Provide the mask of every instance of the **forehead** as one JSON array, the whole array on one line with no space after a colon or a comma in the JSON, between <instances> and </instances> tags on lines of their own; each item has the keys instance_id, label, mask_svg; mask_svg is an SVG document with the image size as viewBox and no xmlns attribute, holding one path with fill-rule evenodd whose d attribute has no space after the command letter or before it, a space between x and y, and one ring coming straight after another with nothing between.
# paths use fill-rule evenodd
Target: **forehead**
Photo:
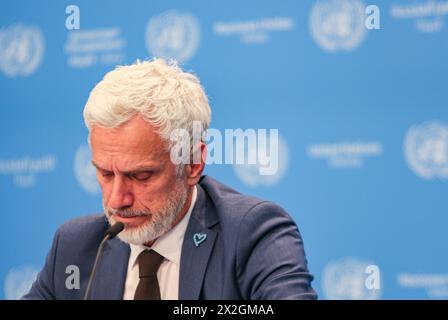
<instances>
[{"instance_id":1,"label":"forehead","mask_svg":"<svg viewBox=\"0 0 448 320\"><path fill-rule=\"evenodd\" d=\"M111 157L126 159L132 158L136 161L142 161L143 159L152 160L160 160L165 157L168 152L166 143L160 136L152 125L144 120L141 116L136 116L124 124L116 128L106 128L98 126L93 126L91 130L91 143L94 160L100 160L103 158L113 158Z\"/></svg>"}]
</instances>

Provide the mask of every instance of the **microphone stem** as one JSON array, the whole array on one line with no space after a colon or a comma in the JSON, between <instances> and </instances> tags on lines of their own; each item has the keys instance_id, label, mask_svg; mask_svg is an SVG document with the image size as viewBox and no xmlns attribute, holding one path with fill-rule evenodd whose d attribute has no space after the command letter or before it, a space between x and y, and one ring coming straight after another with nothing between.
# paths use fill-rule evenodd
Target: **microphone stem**
<instances>
[{"instance_id":1,"label":"microphone stem","mask_svg":"<svg viewBox=\"0 0 448 320\"><path fill-rule=\"evenodd\" d=\"M90 293L93 280L95 276L96 270L99 260L100 256L102 252L102 249L104 245L111 236L110 234L107 234L102 241L99 246L98 249L94 263L92 271L90 276L85 294L83 300L88 300L89 298Z\"/></svg>"}]
</instances>

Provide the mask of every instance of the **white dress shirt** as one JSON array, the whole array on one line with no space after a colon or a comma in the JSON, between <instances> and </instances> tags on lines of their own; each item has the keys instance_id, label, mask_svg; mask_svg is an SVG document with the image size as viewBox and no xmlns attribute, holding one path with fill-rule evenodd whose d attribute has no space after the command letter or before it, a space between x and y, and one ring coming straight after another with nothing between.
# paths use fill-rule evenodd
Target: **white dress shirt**
<instances>
[{"instance_id":1,"label":"white dress shirt","mask_svg":"<svg viewBox=\"0 0 448 320\"><path fill-rule=\"evenodd\" d=\"M175 227L155 241L151 248L153 250L164 257L165 259L160 266L157 272L157 276L162 300L178 300L179 278L179 274L181 251L185 233L197 196L196 185L193 189L191 203L189 209L184 217ZM136 245L130 244L131 250L128 265L123 300L133 300L135 292L139 282L139 267L137 258L141 252L149 248L142 245Z\"/></svg>"}]
</instances>

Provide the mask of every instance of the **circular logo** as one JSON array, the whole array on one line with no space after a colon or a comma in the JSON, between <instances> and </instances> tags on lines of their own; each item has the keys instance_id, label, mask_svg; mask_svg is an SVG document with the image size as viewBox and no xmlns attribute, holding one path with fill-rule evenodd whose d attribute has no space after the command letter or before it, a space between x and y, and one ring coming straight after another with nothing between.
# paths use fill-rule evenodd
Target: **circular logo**
<instances>
[{"instance_id":1,"label":"circular logo","mask_svg":"<svg viewBox=\"0 0 448 320\"><path fill-rule=\"evenodd\" d=\"M254 187L259 186L271 186L280 182L288 168L289 154L287 143L282 137L278 136L278 139L270 140L273 136L268 136L267 139L258 139L258 143L253 145L243 144L245 145L240 146L236 143L235 148L241 148L247 156L244 164L234 164L233 168L236 175L244 184ZM256 159L255 163L249 163L248 159ZM240 143L244 143L243 139Z\"/></svg>"},{"instance_id":2,"label":"circular logo","mask_svg":"<svg viewBox=\"0 0 448 320\"><path fill-rule=\"evenodd\" d=\"M379 299L382 290L369 290L366 286L366 268L373 263L359 260L351 257L347 257L340 260L328 263L324 269L322 279L322 285L324 293L327 299L334 300L372 300Z\"/></svg>"},{"instance_id":3,"label":"circular logo","mask_svg":"<svg viewBox=\"0 0 448 320\"><path fill-rule=\"evenodd\" d=\"M186 13L182 13L175 11L169 11L162 14L152 17L149 21L146 28L146 46L153 56L159 57L175 59L179 61L185 61L191 58L196 51L199 44L200 36L200 30L198 21L192 14Z\"/></svg>"},{"instance_id":4,"label":"circular logo","mask_svg":"<svg viewBox=\"0 0 448 320\"><path fill-rule=\"evenodd\" d=\"M14 25L9 27L0 29L0 68L6 75L11 77L20 76L28 76L34 72L40 64L43 56L44 48L44 42L42 33L39 28L20 25Z\"/></svg>"},{"instance_id":5,"label":"circular logo","mask_svg":"<svg viewBox=\"0 0 448 320\"><path fill-rule=\"evenodd\" d=\"M410 128L407 133L404 140L404 151L407 162L410 168L419 176L426 179L439 178L448 178L448 126L436 121L431 121L419 125L415 125Z\"/></svg>"},{"instance_id":6,"label":"circular logo","mask_svg":"<svg viewBox=\"0 0 448 320\"><path fill-rule=\"evenodd\" d=\"M312 36L318 45L323 49L330 52L341 51L347 51L354 50L364 39L366 34L365 19L365 6L361 0L318 0L311 9L310 18L310 28Z\"/></svg>"},{"instance_id":7,"label":"circular logo","mask_svg":"<svg viewBox=\"0 0 448 320\"><path fill-rule=\"evenodd\" d=\"M96 170L91 162L91 156L89 147L84 144L80 145L76 152L74 162L74 169L75 175L79 183L84 190L89 193L94 195L100 193L100 188L97 179L96 174Z\"/></svg>"},{"instance_id":8,"label":"circular logo","mask_svg":"<svg viewBox=\"0 0 448 320\"><path fill-rule=\"evenodd\" d=\"M33 283L37 277L38 271L34 266L21 266L23 267L14 268L8 271L5 278L4 291L6 300L18 300L24 295L29 292Z\"/></svg>"}]
</instances>

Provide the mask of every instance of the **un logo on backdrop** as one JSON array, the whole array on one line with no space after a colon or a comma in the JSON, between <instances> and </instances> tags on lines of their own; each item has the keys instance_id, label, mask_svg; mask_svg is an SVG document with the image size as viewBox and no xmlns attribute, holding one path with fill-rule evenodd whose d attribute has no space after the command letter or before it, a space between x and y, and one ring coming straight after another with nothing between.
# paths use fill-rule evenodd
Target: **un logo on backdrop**
<instances>
[{"instance_id":1,"label":"un logo on backdrop","mask_svg":"<svg viewBox=\"0 0 448 320\"><path fill-rule=\"evenodd\" d=\"M410 128L405 136L404 145L404 151L407 162L410 168L419 176L424 179L441 178L448 178L448 126L436 121L431 121L419 125L415 125Z\"/></svg>"},{"instance_id":2,"label":"un logo on backdrop","mask_svg":"<svg viewBox=\"0 0 448 320\"><path fill-rule=\"evenodd\" d=\"M30 266L22 266L17 268L13 268L9 270L5 277L4 290L5 298L8 300L18 300L30 290L33 283L37 277L38 271L34 266Z\"/></svg>"},{"instance_id":3,"label":"un logo on backdrop","mask_svg":"<svg viewBox=\"0 0 448 320\"><path fill-rule=\"evenodd\" d=\"M322 277L322 285L324 293L327 299L334 300L375 300L380 298L381 292L379 282L376 286L370 287L371 282L369 278L372 277L371 271L372 267L379 268L366 261L364 261L351 257L346 257L336 261L329 262L324 269ZM379 275L378 273L376 280L378 283L380 280Z\"/></svg>"},{"instance_id":4,"label":"un logo on backdrop","mask_svg":"<svg viewBox=\"0 0 448 320\"><path fill-rule=\"evenodd\" d=\"M95 167L91 164L91 157L90 150L88 146L83 144L78 147L75 155L74 164L74 168L75 176L78 182L83 189L87 192L94 195L100 193L100 188L97 180Z\"/></svg>"},{"instance_id":5,"label":"un logo on backdrop","mask_svg":"<svg viewBox=\"0 0 448 320\"><path fill-rule=\"evenodd\" d=\"M28 76L34 72L40 64L44 53L44 40L42 33L39 28L17 24L9 27L0 29L0 68L6 75L11 77L20 76Z\"/></svg>"},{"instance_id":6,"label":"un logo on backdrop","mask_svg":"<svg viewBox=\"0 0 448 320\"><path fill-rule=\"evenodd\" d=\"M185 61L191 58L195 53L198 47L200 38L200 29L198 21L192 14L186 13L182 13L175 11L169 11L153 17L149 20L146 29L146 44L148 49L153 56L167 58L172 58L181 61Z\"/></svg>"},{"instance_id":7,"label":"un logo on backdrop","mask_svg":"<svg viewBox=\"0 0 448 320\"><path fill-rule=\"evenodd\" d=\"M354 50L364 39L367 31L365 25L365 6L361 0L319 0L314 5L311 10L309 23L312 36L318 45L323 49L330 52L341 51L347 51Z\"/></svg>"},{"instance_id":8,"label":"un logo on backdrop","mask_svg":"<svg viewBox=\"0 0 448 320\"><path fill-rule=\"evenodd\" d=\"M289 160L289 152L287 142L279 135L278 139L268 143L266 140L260 140L258 144L248 146L246 145L242 146L236 145L236 148L243 148L248 160L248 158L258 159L255 164L246 163L242 164L234 164L233 167L235 173L239 180L245 184L252 187L265 186L272 186L280 182L284 176L288 168ZM261 174L260 169L268 167L275 168L275 170L270 174ZM278 150L278 155L275 157L272 156L273 150L269 150L271 142L277 144L273 149ZM268 158L266 154L268 150L271 154Z\"/></svg>"}]
</instances>

